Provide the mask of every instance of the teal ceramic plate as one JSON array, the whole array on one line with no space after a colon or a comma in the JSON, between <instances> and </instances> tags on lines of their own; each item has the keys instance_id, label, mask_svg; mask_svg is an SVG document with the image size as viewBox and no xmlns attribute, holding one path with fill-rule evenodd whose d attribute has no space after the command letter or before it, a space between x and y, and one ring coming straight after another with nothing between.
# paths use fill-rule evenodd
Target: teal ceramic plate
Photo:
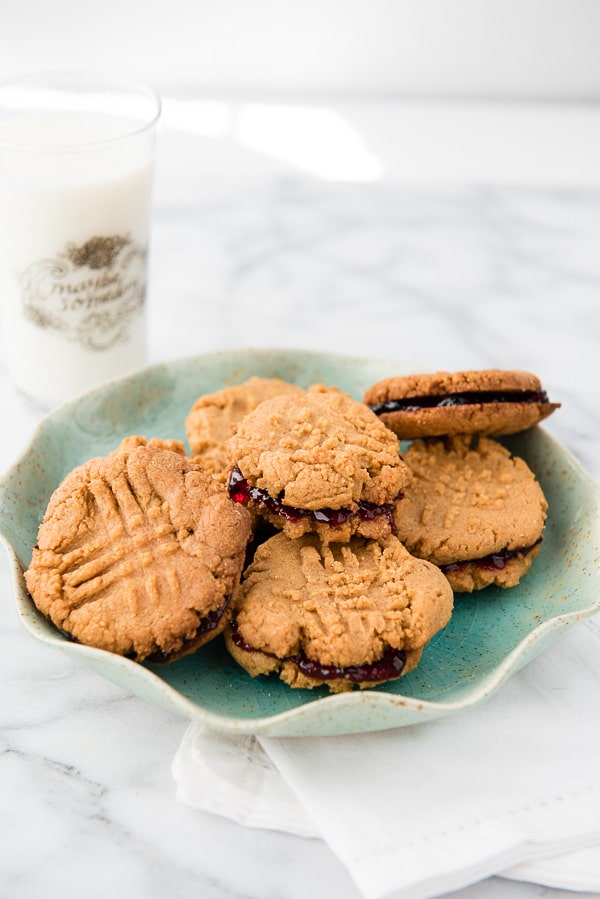
<instances>
[{"instance_id":1,"label":"teal ceramic plate","mask_svg":"<svg viewBox=\"0 0 600 899\"><path fill-rule=\"evenodd\" d=\"M487 589L478 594L457 596L451 622L428 644L418 669L397 681L372 690L332 695L326 690L292 690L275 678L251 678L228 657L220 638L170 666L141 665L115 655L68 641L36 611L25 589L22 571L29 563L38 528L51 493L68 471L85 460L112 450L127 434L185 439L184 420L197 396L243 380L254 374L280 377L306 386L317 381L338 386L360 399L366 386L383 377L412 370L406 363L392 360L354 358L285 350L249 350L214 353L149 368L124 380L112 382L56 410L40 424L28 449L0 484L0 530L13 563L15 600L24 627L36 638L59 649L137 695L221 731L270 735L311 735L362 732L414 724L469 708L483 701L509 677L553 641L564 627L600 609L598 527L599 489L573 457L540 427L506 441L512 450L525 458L538 477L549 501L549 515L542 549L529 574L518 587L508 590Z\"/></svg>"}]
</instances>

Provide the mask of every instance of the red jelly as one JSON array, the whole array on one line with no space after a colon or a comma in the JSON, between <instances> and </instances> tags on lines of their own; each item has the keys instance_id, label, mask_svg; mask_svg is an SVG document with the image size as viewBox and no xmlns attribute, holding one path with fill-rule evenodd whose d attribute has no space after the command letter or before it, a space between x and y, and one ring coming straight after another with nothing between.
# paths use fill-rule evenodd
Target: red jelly
<instances>
[{"instance_id":1,"label":"red jelly","mask_svg":"<svg viewBox=\"0 0 600 899\"><path fill-rule=\"evenodd\" d=\"M479 559L470 560L466 560L439 566L441 570L444 574L455 572L469 565L475 565L484 570L503 570L508 561L518 556L525 556L541 543L541 537L535 543L528 547L519 548L512 550L504 549Z\"/></svg>"},{"instance_id":2,"label":"red jelly","mask_svg":"<svg viewBox=\"0 0 600 899\"><path fill-rule=\"evenodd\" d=\"M348 680L354 683L369 682L382 682L399 677L404 669L406 662L406 651L388 647L381 659L371 663L358 666L348 666L344 667L329 665L324 665L317 661L309 658L303 653L298 653L280 660L281 662L290 661L294 662L302 673L309 677L321 680L342 679ZM278 658L272 653L259 650L244 641L236 627L232 626L232 640L237 647L247 652L260 652L272 658Z\"/></svg>"},{"instance_id":3,"label":"red jelly","mask_svg":"<svg viewBox=\"0 0 600 899\"><path fill-rule=\"evenodd\" d=\"M548 403L549 399L545 391L510 391L466 391L462 393L403 398L369 405L369 408L377 415L390 412L403 411L413 412L426 408L437 408L492 403Z\"/></svg>"},{"instance_id":4,"label":"red jelly","mask_svg":"<svg viewBox=\"0 0 600 899\"><path fill-rule=\"evenodd\" d=\"M298 522L303 518L310 517L315 521L320 522L333 526L340 526L352 518L357 518L361 521L369 521L381 516L386 517L392 533L396 532L393 516L394 508L394 503L376 504L364 501L359 501L357 510L327 508L318 510L299 509L285 504L279 499L273 497L264 489L250 486L236 466L230 474L228 485L228 492L232 501L243 504L251 502L263 506L271 512L280 516L289 522ZM397 499L402 498L400 493Z\"/></svg>"}]
</instances>

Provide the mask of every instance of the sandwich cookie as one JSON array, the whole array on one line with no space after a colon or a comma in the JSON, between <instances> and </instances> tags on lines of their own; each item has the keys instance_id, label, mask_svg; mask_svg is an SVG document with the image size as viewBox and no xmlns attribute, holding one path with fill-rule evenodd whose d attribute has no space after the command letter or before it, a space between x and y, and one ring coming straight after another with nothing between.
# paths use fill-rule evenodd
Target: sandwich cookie
<instances>
[{"instance_id":1,"label":"sandwich cookie","mask_svg":"<svg viewBox=\"0 0 600 899\"><path fill-rule=\"evenodd\" d=\"M402 439L472 433L497 436L515 433L533 427L553 412L560 404L550 402L538 378L527 372L490 369L452 373L419 374L388 378L376 383L365 392L364 401L379 418Z\"/></svg>"},{"instance_id":2,"label":"sandwich cookie","mask_svg":"<svg viewBox=\"0 0 600 899\"><path fill-rule=\"evenodd\" d=\"M393 532L393 506L412 476L401 457L397 438L364 404L339 391L322 388L306 391L299 395L278 396L262 403L245 417L226 445L230 469L228 489L233 502L244 504L293 538L314 531L324 540L347 541L353 533L376 538Z\"/></svg>"},{"instance_id":3,"label":"sandwich cookie","mask_svg":"<svg viewBox=\"0 0 600 899\"><path fill-rule=\"evenodd\" d=\"M104 457L93 459L70 472L49 500L25 580L36 607L64 633L76 641L141 661L145 659L168 662L191 652L220 633L225 626L238 590L251 528L247 510L231 503L224 488L184 456L182 444L160 441L148 443L138 436L127 438L117 450Z\"/></svg>"},{"instance_id":4,"label":"sandwich cookie","mask_svg":"<svg viewBox=\"0 0 600 899\"><path fill-rule=\"evenodd\" d=\"M378 541L355 537L347 544L322 544L315 534L291 539L281 532L258 547L253 562L244 574L239 601L224 636L229 653L252 676L275 674L293 688L309 688L325 685L334 693L375 686L397 678L415 668L428 641L449 622L453 606L453 593L447 580L433 564L412 557L394 535Z\"/></svg>"},{"instance_id":5,"label":"sandwich cookie","mask_svg":"<svg viewBox=\"0 0 600 899\"><path fill-rule=\"evenodd\" d=\"M546 515L547 503L539 483L523 459L515 456L494 439L464 435L440 439L415 440L408 448L405 458L413 473L413 482L406 488L403 500L396 508L395 518L398 536L412 554L437 564L448 579L455 592L469 592L489 586L512 587L526 574L539 551Z\"/></svg>"}]
</instances>

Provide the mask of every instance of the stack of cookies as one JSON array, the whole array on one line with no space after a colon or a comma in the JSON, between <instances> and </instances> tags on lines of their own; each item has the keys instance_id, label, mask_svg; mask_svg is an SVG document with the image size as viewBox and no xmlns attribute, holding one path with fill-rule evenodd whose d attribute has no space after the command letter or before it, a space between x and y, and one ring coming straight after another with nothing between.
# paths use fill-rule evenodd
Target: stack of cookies
<instances>
[{"instance_id":1,"label":"stack of cookies","mask_svg":"<svg viewBox=\"0 0 600 899\"><path fill-rule=\"evenodd\" d=\"M181 442L129 437L110 455L89 461L69 474L51 497L25 579L36 606L69 638L134 659L171 662L223 633L230 655L251 675L275 674L292 687L328 686L332 692L375 686L413 670L427 644L451 617L455 592L517 584L538 552L547 506L539 484L523 460L513 457L495 438L533 425L554 410L534 376L521 373L470 372L388 379L370 387L361 403L334 387L315 385L306 390L275 378L256 378L197 399L185 422L190 456ZM411 442L402 454L400 439Z\"/></svg>"},{"instance_id":2,"label":"stack of cookies","mask_svg":"<svg viewBox=\"0 0 600 899\"><path fill-rule=\"evenodd\" d=\"M401 456L398 439L366 405L339 391L316 385L304 392L281 394L261 402L240 421L225 446L229 497L250 509L257 526L264 522L275 534L261 540L243 577L240 598L224 636L230 653L250 675L275 673L292 687L311 687L325 683L334 692L375 685L400 676L416 667L425 645L449 620L453 604L452 589L436 565L412 556L395 536L394 507L413 477ZM188 426L188 439L196 445Z\"/></svg>"},{"instance_id":3,"label":"stack of cookies","mask_svg":"<svg viewBox=\"0 0 600 899\"><path fill-rule=\"evenodd\" d=\"M524 460L513 455L494 438L529 429L551 414L560 404L550 403L537 376L521 371L484 370L399 377L382 380L365 391L364 402L401 439L412 441L405 455L414 479L395 515L398 536L412 553L435 563L446 574L455 592L469 592L491 585L513 587L528 570L539 551L548 506L540 485Z\"/></svg>"}]
</instances>

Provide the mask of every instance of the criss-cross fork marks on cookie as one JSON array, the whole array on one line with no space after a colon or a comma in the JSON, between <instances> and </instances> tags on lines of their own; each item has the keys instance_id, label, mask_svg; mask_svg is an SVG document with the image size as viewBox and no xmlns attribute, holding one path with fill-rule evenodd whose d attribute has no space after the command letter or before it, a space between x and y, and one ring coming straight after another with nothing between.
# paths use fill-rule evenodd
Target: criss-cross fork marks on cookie
<instances>
[{"instance_id":1,"label":"criss-cross fork marks on cookie","mask_svg":"<svg viewBox=\"0 0 600 899\"><path fill-rule=\"evenodd\" d=\"M133 614L138 614L140 601L148 600L158 606L166 588L171 599L176 599L182 591L174 556L180 549L182 535L176 535L173 523L159 506L144 511L128 476L124 474L112 485L98 477L90 483L88 489L90 501L88 516L82 523L82 542L64 556L59 569L73 610L88 602L97 600L101 593L125 578L129 580L128 606ZM90 528L86 532L85 527L89 522Z\"/></svg>"},{"instance_id":2,"label":"criss-cross fork marks on cookie","mask_svg":"<svg viewBox=\"0 0 600 899\"><path fill-rule=\"evenodd\" d=\"M104 459L95 459L70 473L51 499L26 578L35 603L57 626L76 640L141 660L151 655L167 660L191 651L225 626L227 605L238 586L250 529L248 512L232 505L223 488L177 451L142 444L116 451Z\"/></svg>"}]
</instances>

